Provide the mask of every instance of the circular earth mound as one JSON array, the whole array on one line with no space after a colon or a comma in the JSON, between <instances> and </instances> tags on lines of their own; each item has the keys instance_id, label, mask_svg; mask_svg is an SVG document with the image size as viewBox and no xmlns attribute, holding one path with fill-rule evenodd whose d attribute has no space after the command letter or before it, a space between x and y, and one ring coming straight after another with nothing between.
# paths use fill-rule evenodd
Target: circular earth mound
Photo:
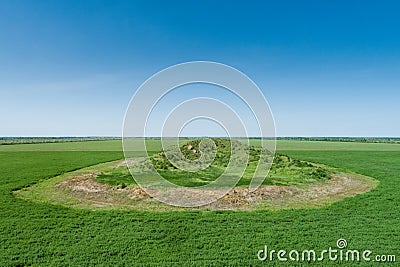
<instances>
[{"instance_id":1,"label":"circular earth mound","mask_svg":"<svg viewBox=\"0 0 400 267\"><path fill-rule=\"evenodd\" d=\"M220 199L208 205L189 209L229 210L249 210L303 208L311 208L320 207L359 194L370 191L377 186L378 180L357 174L340 172L330 167L294 159L284 155L275 155L268 177L256 191L250 192L248 188L253 173L257 165L260 148L256 147L249 147L247 151L250 155L246 170L236 186ZM146 172L149 167L149 161L139 157L127 160L122 160L100 164L61 175L41 182L27 188L14 192L16 196L33 201L51 203L76 208L101 209L130 209L146 211L160 211L183 210L188 209L169 206L158 201L150 196L137 185L128 169L127 165L134 172ZM236 143L231 144L229 140L215 139L217 146L216 156L212 164L207 168L196 173L179 170L167 160L164 152L157 153L150 157L151 163L164 178L175 184L191 187L197 187L214 181L226 166L231 146L242 146ZM200 141L195 140L183 144L180 148L183 154L190 159L196 159ZM173 193L179 196L183 193L177 188ZM209 192L205 190L198 191L206 197Z\"/></svg>"}]
</instances>

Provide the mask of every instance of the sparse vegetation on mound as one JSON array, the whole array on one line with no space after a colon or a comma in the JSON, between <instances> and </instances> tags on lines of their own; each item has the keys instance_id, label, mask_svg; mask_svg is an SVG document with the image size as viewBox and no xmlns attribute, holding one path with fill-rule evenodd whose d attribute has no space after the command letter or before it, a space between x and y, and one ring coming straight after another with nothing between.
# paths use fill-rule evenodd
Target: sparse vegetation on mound
<instances>
[{"instance_id":1,"label":"sparse vegetation on mound","mask_svg":"<svg viewBox=\"0 0 400 267\"><path fill-rule=\"evenodd\" d=\"M215 157L211 164L206 168L197 172L186 171L179 169L169 161L165 152L159 152L150 157L150 162L145 160L139 161L130 167L133 175L149 172L153 165L159 174L169 181L178 185L190 187L202 186L216 180L226 169L230 160L238 162L247 162L246 170L237 185L248 185L252 179L260 158L261 147L255 146L248 146L236 140L232 140L220 138L213 138L215 145L214 149L209 142L201 143L201 139L192 140L181 144L179 148L185 158L193 162L201 157L201 151L211 152L215 152ZM322 166L317 166L307 162L294 159L282 154L277 154L274 158L268 177L263 184L266 185L290 185L305 186L317 182L325 181L331 177L331 170ZM100 182L107 183L111 185L133 185L135 183L130 174L126 168L118 168L100 174L96 179ZM231 150L235 151L235 158L231 159ZM268 161L272 161L272 154L268 152L269 156ZM172 155L176 159L180 158L176 155Z\"/></svg>"}]
</instances>

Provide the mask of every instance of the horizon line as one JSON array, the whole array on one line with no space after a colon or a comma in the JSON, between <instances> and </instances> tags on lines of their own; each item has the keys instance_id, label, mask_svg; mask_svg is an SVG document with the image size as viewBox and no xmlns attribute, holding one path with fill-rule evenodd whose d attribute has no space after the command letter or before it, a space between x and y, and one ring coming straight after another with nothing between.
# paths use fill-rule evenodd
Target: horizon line
<instances>
[{"instance_id":1,"label":"horizon line","mask_svg":"<svg viewBox=\"0 0 400 267\"><path fill-rule=\"evenodd\" d=\"M270 139L275 138L374 138L378 139L387 138L392 138L399 139L400 136L328 136L300 136L302 135L296 136L292 135L288 136L281 135L283 136L268 137L254 136L230 136L232 137L226 136L179 136L179 138L266 138ZM64 136L58 135L36 135L32 136L0 136L0 139L23 138L81 138L108 138L113 139L136 138L160 138L163 136L156 136L134 137L127 137L107 135L87 135L89 136L81 135L68 135ZM168 136L162 138L178 138L176 137Z\"/></svg>"}]
</instances>

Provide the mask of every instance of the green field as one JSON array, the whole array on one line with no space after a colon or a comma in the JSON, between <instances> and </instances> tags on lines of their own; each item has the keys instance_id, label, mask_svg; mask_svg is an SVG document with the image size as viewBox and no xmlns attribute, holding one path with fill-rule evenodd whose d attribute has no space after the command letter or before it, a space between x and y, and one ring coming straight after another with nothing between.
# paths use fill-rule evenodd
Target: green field
<instances>
[{"instance_id":1,"label":"green field","mask_svg":"<svg viewBox=\"0 0 400 267\"><path fill-rule=\"evenodd\" d=\"M335 142L313 141L277 140L277 149L281 151L290 150L314 150L343 151L400 151L400 144L382 143L369 143L347 142ZM105 141L75 142L61 143L28 144L4 145L0 145L0 152L25 151L122 151L122 145L120 140L107 140ZM150 150L155 152L161 150L162 147L160 141L154 140L149 144L151 145ZM258 140L250 140L250 144L257 144ZM144 141L138 138L137 142L142 142Z\"/></svg>"},{"instance_id":2,"label":"green field","mask_svg":"<svg viewBox=\"0 0 400 267\"><path fill-rule=\"evenodd\" d=\"M398 266L400 247L400 144L376 144L362 143L282 140L277 143L278 151L294 158L323 164L373 177L381 182L373 191L318 209L306 209L271 211L177 211L160 213L112 210L108 211L71 209L50 204L40 204L14 198L13 191L69 171L104 162L122 158L121 145L118 140L104 141L12 145L0 146L0 234L0 266L147 266L184 266L188 265L203 266L281 266L305 265L307 263L283 262L259 262L256 253L266 245L274 249L296 250L313 249L317 251L336 246L336 240L343 238L347 240L349 249L371 250L373 254L396 255L396 263L361 262L359 266ZM314 266L336 266L339 262L325 261L310 264ZM353 266L358 264L352 262L343 266ZM152 148L156 151L158 147L156 143Z\"/></svg>"}]
</instances>

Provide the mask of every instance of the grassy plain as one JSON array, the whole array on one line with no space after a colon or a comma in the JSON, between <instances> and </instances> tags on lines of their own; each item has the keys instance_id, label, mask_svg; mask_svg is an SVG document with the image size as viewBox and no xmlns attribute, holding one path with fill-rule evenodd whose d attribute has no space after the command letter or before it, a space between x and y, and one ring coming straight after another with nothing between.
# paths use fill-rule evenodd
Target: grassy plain
<instances>
[{"instance_id":1,"label":"grassy plain","mask_svg":"<svg viewBox=\"0 0 400 267\"><path fill-rule=\"evenodd\" d=\"M0 266L108 266L112 265L143 266L184 266L188 265L227 266L287 266L300 265L293 262L259 262L256 253L266 245L272 249L300 250L309 249L321 250L336 246L336 239L343 238L347 239L349 249L371 250L374 254L395 254L398 262L384 266L398 266L400 251L400 148L399 144L376 144L292 141L278 141L278 151L298 159L324 164L376 178L381 182L375 190L319 209L239 212L227 211L189 211L157 213L132 211L96 211L72 209L49 204L40 204L22 200L14 197L12 191L65 172L100 163L122 158L120 141L90 141L89 142L0 146ZM353 262L348 266L383 266L381 263L363 262L357 264ZM324 261L313 263L312 266L336 266L338 262Z\"/></svg>"},{"instance_id":2,"label":"grassy plain","mask_svg":"<svg viewBox=\"0 0 400 267\"><path fill-rule=\"evenodd\" d=\"M335 142L313 141L280 140L279 140L277 142L277 150L283 151L286 150L304 150L319 151L323 150L328 151L400 151L400 144L382 143L368 143L346 142ZM122 151L122 145L120 140L107 140L105 141L73 142L59 143L22 144L10 145L0 145L0 152L27 151ZM149 147L148 151L160 151L162 148L161 144L159 140L148 141ZM256 144L260 143L256 140L250 140L250 144L258 145ZM143 140L138 138L135 142L143 142Z\"/></svg>"}]
</instances>

